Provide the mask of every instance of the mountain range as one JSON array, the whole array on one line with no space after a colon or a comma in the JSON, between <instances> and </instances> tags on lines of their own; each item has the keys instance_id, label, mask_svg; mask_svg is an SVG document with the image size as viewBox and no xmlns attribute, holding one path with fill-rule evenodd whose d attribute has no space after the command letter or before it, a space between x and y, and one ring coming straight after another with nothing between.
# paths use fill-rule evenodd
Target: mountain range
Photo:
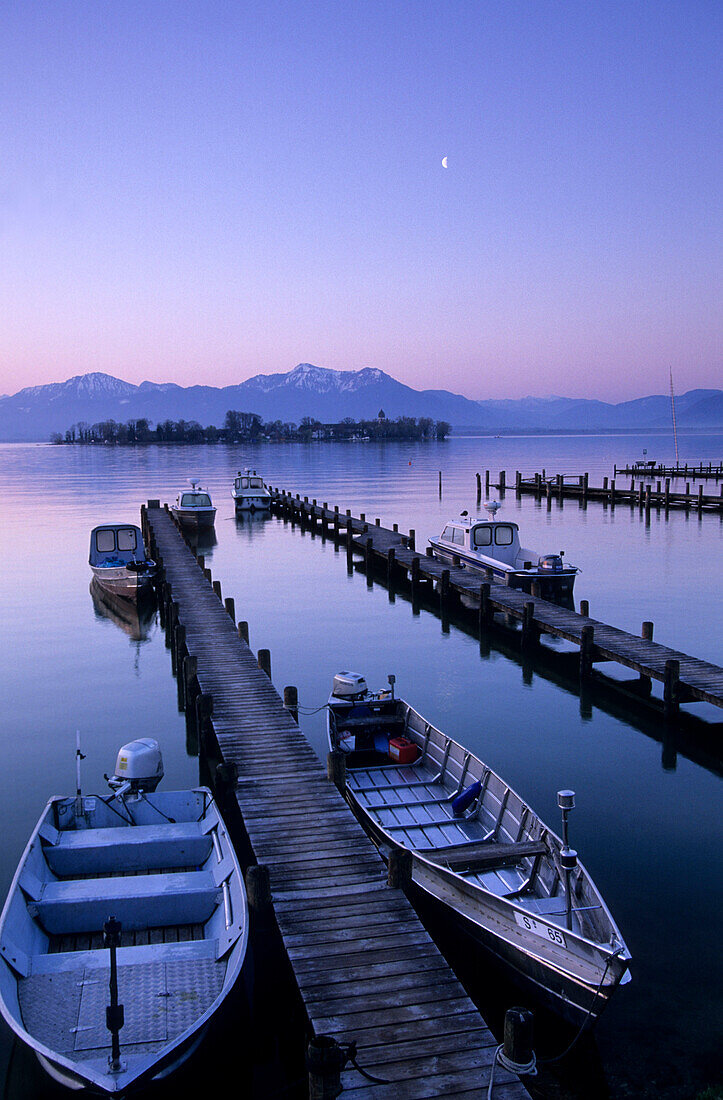
<instances>
[{"instance_id":1,"label":"mountain range","mask_svg":"<svg viewBox=\"0 0 723 1100\"><path fill-rule=\"evenodd\" d=\"M350 416L356 420L375 418L382 408L387 418L424 416L447 421L455 428L473 428L497 432L509 430L595 430L668 428L671 421L670 397L655 395L616 404L601 401L560 397L476 401L445 390L414 390L374 367L342 372L302 363L287 373L258 375L239 384L220 388L202 385L185 387L172 383L144 382L137 386L107 374L97 372L73 377L64 382L26 388L13 395L0 397L0 441L46 441L77 423L146 418L153 424L167 419L192 421L222 427L228 409L257 413L265 421L299 422L307 415L329 424ZM698 389L676 396L676 419L679 427L710 428L723 426L723 391Z\"/></svg>"}]
</instances>

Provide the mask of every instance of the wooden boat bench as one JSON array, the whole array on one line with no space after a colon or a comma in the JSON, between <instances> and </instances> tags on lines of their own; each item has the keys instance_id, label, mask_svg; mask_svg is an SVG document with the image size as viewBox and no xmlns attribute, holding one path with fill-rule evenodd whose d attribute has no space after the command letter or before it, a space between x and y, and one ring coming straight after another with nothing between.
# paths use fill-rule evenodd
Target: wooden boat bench
<instances>
[{"instance_id":1,"label":"wooden boat bench","mask_svg":"<svg viewBox=\"0 0 723 1100\"><path fill-rule=\"evenodd\" d=\"M163 824L162 834L156 826L122 826L105 828L59 831L46 829L41 834L46 862L55 875L68 877L159 869L201 866L209 856L213 839L208 831L204 832L201 822Z\"/></svg>"},{"instance_id":2,"label":"wooden boat bench","mask_svg":"<svg viewBox=\"0 0 723 1100\"><path fill-rule=\"evenodd\" d=\"M406 727L405 719L399 716L393 715L374 715L363 717L352 717L346 718L340 715L338 718L338 726L339 730L344 730L353 731L357 729L384 729L388 728L401 729Z\"/></svg>"},{"instance_id":3,"label":"wooden boat bench","mask_svg":"<svg viewBox=\"0 0 723 1100\"><path fill-rule=\"evenodd\" d=\"M453 870L458 869L480 870L491 869L532 856L543 855L549 850L543 840L511 843L485 842L449 846L426 850L418 849L419 854L437 864L448 867Z\"/></svg>"},{"instance_id":4,"label":"wooden boat bench","mask_svg":"<svg viewBox=\"0 0 723 1100\"><path fill-rule=\"evenodd\" d=\"M211 916L217 904L221 889L215 885L213 875L208 871L187 872L121 877L84 879L50 882L41 885L39 896L27 904L30 915L37 916L45 931L51 934L74 933L99 930L110 916L114 916L126 930L175 924L203 923Z\"/></svg>"}]
</instances>

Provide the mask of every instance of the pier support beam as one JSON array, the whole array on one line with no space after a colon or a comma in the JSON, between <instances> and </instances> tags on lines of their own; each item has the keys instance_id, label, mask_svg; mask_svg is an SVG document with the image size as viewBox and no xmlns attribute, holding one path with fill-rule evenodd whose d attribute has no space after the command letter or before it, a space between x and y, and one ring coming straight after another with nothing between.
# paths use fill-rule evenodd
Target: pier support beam
<instances>
[{"instance_id":1,"label":"pier support beam","mask_svg":"<svg viewBox=\"0 0 723 1100\"><path fill-rule=\"evenodd\" d=\"M579 677L581 682L591 678L593 670L594 630L593 625L586 625L582 627L581 635L579 661Z\"/></svg>"}]
</instances>

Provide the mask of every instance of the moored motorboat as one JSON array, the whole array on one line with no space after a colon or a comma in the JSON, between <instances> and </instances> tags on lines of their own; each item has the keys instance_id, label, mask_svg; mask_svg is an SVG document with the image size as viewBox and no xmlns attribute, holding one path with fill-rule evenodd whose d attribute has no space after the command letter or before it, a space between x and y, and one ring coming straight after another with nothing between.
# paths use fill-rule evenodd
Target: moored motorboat
<instances>
[{"instance_id":1,"label":"moored motorboat","mask_svg":"<svg viewBox=\"0 0 723 1100\"><path fill-rule=\"evenodd\" d=\"M556 835L490 767L429 723L394 692L394 677L390 677L390 690L372 693L358 673L338 673L328 705L329 749L343 752L346 766L345 797L383 854L399 848L412 850L412 883L439 906L449 922L495 956L546 1005L575 1023L599 1015L616 986L629 980L630 955L611 914L567 839L567 817L574 804L573 791L559 791L558 801L563 813L563 839Z\"/></svg>"},{"instance_id":2,"label":"moored motorboat","mask_svg":"<svg viewBox=\"0 0 723 1100\"><path fill-rule=\"evenodd\" d=\"M140 528L131 524L121 523L100 525L91 530L89 561L94 578L102 589L114 596L129 600L137 600L141 595L151 593L156 569L156 563L147 557Z\"/></svg>"},{"instance_id":3,"label":"moored motorboat","mask_svg":"<svg viewBox=\"0 0 723 1100\"><path fill-rule=\"evenodd\" d=\"M494 518L501 505L496 501L485 505L490 518L474 518L465 511L446 524L441 534L428 540L434 556L440 560L483 573L492 581L530 592L534 583L540 596L571 595L578 568L563 561L563 552L543 554L521 547L518 525L510 521L499 521Z\"/></svg>"},{"instance_id":4,"label":"moored motorboat","mask_svg":"<svg viewBox=\"0 0 723 1100\"><path fill-rule=\"evenodd\" d=\"M255 511L264 510L270 508L271 495L261 476L257 475L256 470L247 469L243 472L239 470L233 484L232 491L236 511Z\"/></svg>"},{"instance_id":5,"label":"moored motorboat","mask_svg":"<svg viewBox=\"0 0 723 1100\"><path fill-rule=\"evenodd\" d=\"M200 486L197 481L191 481L191 490L180 490L170 510L172 514L182 526L192 530L207 530L213 527L215 520L216 510L212 503L211 497L208 491Z\"/></svg>"},{"instance_id":6,"label":"moored motorboat","mask_svg":"<svg viewBox=\"0 0 723 1100\"><path fill-rule=\"evenodd\" d=\"M31 1047L52 1077L69 1087L114 1095L167 1074L192 1052L241 971L247 947L248 923L246 897L239 864L212 794L207 788L161 793L155 789L164 771L157 741L145 737L125 745L119 752L110 796L80 794L54 797L48 802L22 856L0 919L0 1011L16 1035Z\"/></svg>"}]
</instances>

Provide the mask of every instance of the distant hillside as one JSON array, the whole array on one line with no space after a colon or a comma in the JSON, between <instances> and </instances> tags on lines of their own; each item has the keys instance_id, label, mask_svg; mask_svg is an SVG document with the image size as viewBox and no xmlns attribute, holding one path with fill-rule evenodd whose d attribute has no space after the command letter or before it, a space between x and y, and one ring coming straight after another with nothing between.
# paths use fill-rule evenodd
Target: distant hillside
<instances>
[{"instance_id":1,"label":"distant hillside","mask_svg":"<svg viewBox=\"0 0 723 1100\"><path fill-rule=\"evenodd\" d=\"M304 416L312 416L323 422L335 422L347 417L373 419L382 408L388 418L407 416L446 420L454 426L496 431L521 429L572 430L666 427L670 422L670 397L657 395L617 404L566 398L474 401L445 390L418 391L371 367L348 373L302 364L287 373L255 376L237 385L220 388L144 382L138 387L101 372L72 377L65 382L28 388L0 399L0 441L47 441L54 432L62 433L74 423L112 419L122 422L143 417L154 423L165 419L197 421L203 426L222 425L228 409L257 413L265 421L279 420L298 424ZM723 427L723 390L693 390L676 398L676 418L680 427Z\"/></svg>"}]
</instances>

